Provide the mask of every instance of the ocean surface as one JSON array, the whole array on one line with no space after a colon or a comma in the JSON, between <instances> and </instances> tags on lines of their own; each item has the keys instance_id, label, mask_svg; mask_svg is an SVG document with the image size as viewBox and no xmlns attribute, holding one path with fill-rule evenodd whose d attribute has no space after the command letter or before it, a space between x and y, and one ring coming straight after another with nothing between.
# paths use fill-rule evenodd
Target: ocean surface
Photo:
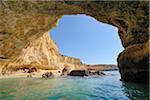
<instances>
[{"instance_id":1,"label":"ocean surface","mask_svg":"<svg viewBox=\"0 0 150 100\"><path fill-rule=\"evenodd\" d=\"M149 95L148 86L137 84L121 82L120 80L120 76L118 71L105 71L106 76L92 77L64 77L51 79L33 78L6 78L0 79L0 100L147 100L149 99Z\"/></svg>"}]
</instances>

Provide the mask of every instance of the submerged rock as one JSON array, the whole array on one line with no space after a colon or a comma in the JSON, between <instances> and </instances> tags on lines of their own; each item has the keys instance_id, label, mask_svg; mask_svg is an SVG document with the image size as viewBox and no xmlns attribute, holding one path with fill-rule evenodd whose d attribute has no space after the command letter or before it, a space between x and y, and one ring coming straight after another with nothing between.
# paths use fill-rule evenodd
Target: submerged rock
<instances>
[{"instance_id":1,"label":"submerged rock","mask_svg":"<svg viewBox=\"0 0 150 100\"><path fill-rule=\"evenodd\" d=\"M28 78L31 78L33 76L31 75L27 75Z\"/></svg>"},{"instance_id":2,"label":"submerged rock","mask_svg":"<svg viewBox=\"0 0 150 100\"><path fill-rule=\"evenodd\" d=\"M52 72L47 72L43 74L42 73L42 78L53 78L54 76Z\"/></svg>"}]
</instances>

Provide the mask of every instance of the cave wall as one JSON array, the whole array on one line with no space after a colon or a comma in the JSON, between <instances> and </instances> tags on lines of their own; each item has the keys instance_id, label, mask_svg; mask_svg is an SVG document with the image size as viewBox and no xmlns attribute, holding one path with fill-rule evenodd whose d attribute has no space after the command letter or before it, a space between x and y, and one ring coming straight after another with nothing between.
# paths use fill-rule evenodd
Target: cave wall
<instances>
[{"instance_id":1,"label":"cave wall","mask_svg":"<svg viewBox=\"0 0 150 100\"><path fill-rule=\"evenodd\" d=\"M22 54L22 50L25 48L28 43L33 42L43 36L45 32L50 30L57 25L57 21L61 18L62 15L77 14L85 14L93 17L99 21L113 25L119 28L118 32L123 46L125 48L123 52L121 52L118 58L118 62L119 70L121 74L121 79L126 81L130 81L137 82L134 80L138 80L142 79L140 72L143 76L149 77L144 72L149 73L148 59L149 57L148 47L149 33L149 1L131 1L133 2L125 1L76 1L78 2L72 1L33 1L7 1L1 0L0 3L0 59L0 65L4 67L4 65L7 66L9 62L13 63ZM146 77L145 80L141 81L142 83L148 81ZM130 79L128 78L133 75L133 78ZM136 51L136 57L134 55ZM138 59L139 60L135 60L135 58Z\"/></svg>"}]
</instances>

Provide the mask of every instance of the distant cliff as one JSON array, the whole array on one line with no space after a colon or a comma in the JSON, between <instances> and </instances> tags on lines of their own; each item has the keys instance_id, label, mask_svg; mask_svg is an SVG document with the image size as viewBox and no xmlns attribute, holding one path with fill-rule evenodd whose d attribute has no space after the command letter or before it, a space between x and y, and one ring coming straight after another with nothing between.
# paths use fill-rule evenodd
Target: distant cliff
<instances>
[{"instance_id":1,"label":"distant cliff","mask_svg":"<svg viewBox=\"0 0 150 100\"><path fill-rule=\"evenodd\" d=\"M87 70L101 71L105 71L116 70L118 69L117 65L109 64L111 65L107 64L99 64L97 65L86 65Z\"/></svg>"}]
</instances>

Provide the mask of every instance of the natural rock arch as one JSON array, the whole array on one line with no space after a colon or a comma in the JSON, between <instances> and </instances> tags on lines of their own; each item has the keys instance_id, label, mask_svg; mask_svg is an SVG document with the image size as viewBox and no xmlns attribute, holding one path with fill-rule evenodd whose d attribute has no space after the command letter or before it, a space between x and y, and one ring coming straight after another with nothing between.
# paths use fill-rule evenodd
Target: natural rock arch
<instances>
[{"instance_id":1,"label":"natural rock arch","mask_svg":"<svg viewBox=\"0 0 150 100\"><path fill-rule=\"evenodd\" d=\"M149 55L148 44L149 36L148 32L149 24L149 1L131 1L133 2L125 1L77 1L79 2L71 1L31 1L5 1L1 0L0 3L0 58L4 57L8 59L0 59L0 65L3 66L9 65L10 62L14 64L22 62L22 52L26 50L24 47L31 46L34 41L37 41L37 45L40 42L39 39L42 38L49 40L47 36L44 35L44 33L56 26L58 20L62 15L69 14L85 14L93 17L99 21L110 24L116 26L119 30L119 34L122 44L125 49L118 57L118 64L121 75L121 79L127 81L140 82L144 83L148 83L149 67ZM43 57L42 55L39 59L50 59L46 57L50 54L46 53L48 54ZM56 56L57 54L57 47L55 46ZM56 62L58 57L54 57ZM46 43L49 44L54 45L56 44L50 43ZM38 50L41 50L39 45ZM45 44L40 43L44 46ZM38 55L41 55L40 52ZM130 76L134 76L131 78ZM33 45L36 46L36 44ZM33 52L33 50L30 51Z\"/></svg>"}]
</instances>

